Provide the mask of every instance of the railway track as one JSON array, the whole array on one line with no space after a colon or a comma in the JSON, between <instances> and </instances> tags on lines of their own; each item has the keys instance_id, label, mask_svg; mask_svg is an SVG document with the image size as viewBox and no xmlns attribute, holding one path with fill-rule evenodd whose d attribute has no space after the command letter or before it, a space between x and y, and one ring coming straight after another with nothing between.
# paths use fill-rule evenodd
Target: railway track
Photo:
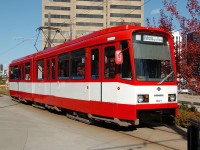
<instances>
[{"instance_id":1,"label":"railway track","mask_svg":"<svg viewBox=\"0 0 200 150\"><path fill-rule=\"evenodd\" d=\"M104 123L96 124L96 126L112 130L113 130L120 135L117 136L125 138L123 139L130 139L134 141L140 141L136 144L121 145L117 147L110 146L102 148L96 149L94 150L114 150L119 149L126 150L143 149L147 150L151 149L166 150L182 150L186 149L187 134L187 130L178 127L165 125L166 124L155 122L143 122L142 124L137 127L122 127L116 126L118 125Z\"/></svg>"}]
</instances>

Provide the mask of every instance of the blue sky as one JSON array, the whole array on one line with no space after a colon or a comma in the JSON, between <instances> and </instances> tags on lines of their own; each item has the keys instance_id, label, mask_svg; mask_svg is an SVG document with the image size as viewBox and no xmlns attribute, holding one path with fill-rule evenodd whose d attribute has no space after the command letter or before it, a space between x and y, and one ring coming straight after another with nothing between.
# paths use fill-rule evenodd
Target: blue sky
<instances>
[{"instance_id":1,"label":"blue sky","mask_svg":"<svg viewBox=\"0 0 200 150\"><path fill-rule=\"evenodd\" d=\"M36 50L34 46L36 37L37 37L38 32L36 32L36 29L41 26L41 11L42 7L41 4L41 0L13 0L12 2L8 0L1 0L0 11L0 18L1 22L0 31L0 64L6 64L8 65L11 60L36 52ZM162 0L150 0L149 2L145 4L144 10L145 16L145 18L150 18L155 17L157 20L159 17L159 11L162 7ZM179 0L180 4L185 3L181 6L185 6L187 0ZM185 13L185 7L181 8L181 13ZM38 45L38 48L40 48L40 45ZM148 0L145 0L146 3Z\"/></svg>"},{"instance_id":2,"label":"blue sky","mask_svg":"<svg viewBox=\"0 0 200 150\"><path fill-rule=\"evenodd\" d=\"M37 37L37 33L36 30L40 25L41 27L41 8L42 10L41 1L39 0L15 0L11 1L7 0L3 0L1 1L0 10L0 18L1 22L0 31L0 64L9 64L10 61L17 58L33 53L36 51L34 46L35 40L32 40ZM26 39L24 43L22 38Z\"/></svg>"}]
</instances>

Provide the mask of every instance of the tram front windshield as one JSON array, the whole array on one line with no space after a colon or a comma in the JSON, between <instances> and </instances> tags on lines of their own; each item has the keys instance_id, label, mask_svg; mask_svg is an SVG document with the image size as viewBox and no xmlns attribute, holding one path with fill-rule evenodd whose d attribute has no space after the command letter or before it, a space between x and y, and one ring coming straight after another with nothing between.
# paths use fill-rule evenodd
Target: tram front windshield
<instances>
[{"instance_id":1,"label":"tram front windshield","mask_svg":"<svg viewBox=\"0 0 200 150\"><path fill-rule=\"evenodd\" d=\"M140 33L134 33L133 36L134 56L135 67L136 77L138 81L155 81L159 82L168 81L174 81L174 75L172 63L170 54L169 45L167 40L164 36Z\"/></svg>"}]
</instances>

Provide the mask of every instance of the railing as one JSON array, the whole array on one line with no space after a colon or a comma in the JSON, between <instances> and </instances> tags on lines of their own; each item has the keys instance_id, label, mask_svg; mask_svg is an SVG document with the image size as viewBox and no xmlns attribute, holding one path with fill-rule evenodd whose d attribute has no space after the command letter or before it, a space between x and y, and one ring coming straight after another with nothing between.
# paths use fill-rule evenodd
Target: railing
<instances>
[{"instance_id":1,"label":"railing","mask_svg":"<svg viewBox=\"0 0 200 150\"><path fill-rule=\"evenodd\" d=\"M188 127L188 150L200 150L200 121L192 120L194 119L190 119L188 120L191 125Z\"/></svg>"}]
</instances>

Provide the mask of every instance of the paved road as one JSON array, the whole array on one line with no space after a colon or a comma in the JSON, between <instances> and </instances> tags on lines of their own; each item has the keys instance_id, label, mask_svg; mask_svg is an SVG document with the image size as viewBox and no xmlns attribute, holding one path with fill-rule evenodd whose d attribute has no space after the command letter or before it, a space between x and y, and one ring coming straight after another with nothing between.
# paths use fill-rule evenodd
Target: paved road
<instances>
[{"instance_id":1,"label":"paved road","mask_svg":"<svg viewBox=\"0 0 200 150\"><path fill-rule=\"evenodd\" d=\"M51 113L47 111L35 108L31 106L18 103L13 101L7 96L2 96L0 99L0 150L138 150L176 150L174 149L186 150L187 148L186 131L176 127L169 127L162 125L157 124L152 126L148 126L144 124L140 126L136 129L125 128L121 128L108 124L93 125L89 125L76 121L69 119L64 116Z\"/></svg>"},{"instance_id":2,"label":"paved road","mask_svg":"<svg viewBox=\"0 0 200 150\"><path fill-rule=\"evenodd\" d=\"M184 103L184 104L188 104L189 107L193 106L196 107L198 112L200 112L200 95L196 95L182 94L178 94L178 98L179 104Z\"/></svg>"},{"instance_id":3,"label":"paved road","mask_svg":"<svg viewBox=\"0 0 200 150\"><path fill-rule=\"evenodd\" d=\"M196 95L182 94L178 94L178 100L183 101L188 101L193 102L200 103L200 95Z\"/></svg>"}]
</instances>

